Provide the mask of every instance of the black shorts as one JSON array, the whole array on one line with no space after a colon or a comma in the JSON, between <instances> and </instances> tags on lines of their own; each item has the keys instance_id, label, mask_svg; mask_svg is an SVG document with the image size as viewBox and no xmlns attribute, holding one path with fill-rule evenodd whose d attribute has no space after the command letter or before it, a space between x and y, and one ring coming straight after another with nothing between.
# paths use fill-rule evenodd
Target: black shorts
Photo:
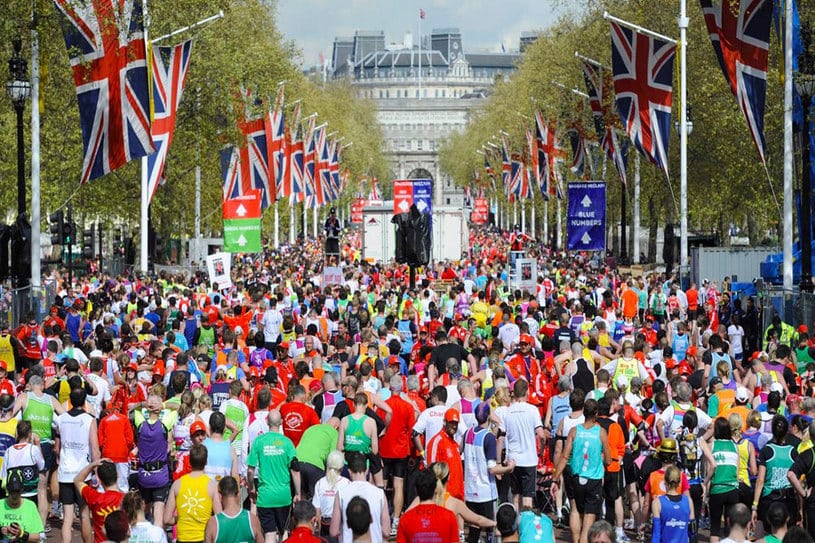
<instances>
[{"instance_id":1,"label":"black shorts","mask_svg":"<svg viewBox=\"0 0 815 543\"><path fill-rule=\"evenodd\" d=\"M54 446L53 442L41 442L40 446L44 461L44 470L40 473L46 473L55 468Z\"/></svg>"},{"instance_id":2,"label":"black shorts","mask_svg":"<svg viewBox=\"0 0 815 543\"><path fill-rule=\"evenodd\" d=\"M291 506L283 507L270 507L272 508L257 507L257 514L264 534L269 533L276 533L280 535L287 530L291 510Z\"/></svg>"},{"instance_id":3,"label":"black shorts","mask_svg":"<svg viewBox=\"0 0 815 543\"><path fill-rule=\"evenodd\" d=\"M609 501L613 501L622 496L623 484L621 471L613 472L609 472L607 471L604 476L603 489L604 498Z\"/></svg>"},{"instance_id":4,"label":"black shorts","mask_svg":"<svg viewBox=\"0 0 815 543\"><path fill-rule=\"evenodd\" d=\"M582 515L585 514L591 514L598 515L602 514L603 496L603 479L588 479L576 476L573 476L573 480L575 495L575 500L578 512Z\"/></svg>"},{"instance_id":5,"label":"black shorts","mask_svg":"<svg viewBox=\"0 0 815 543\"><path fill-rule=\"evenodd\" d=\"M536 493L536 467L532 466L524 467L516 466L513 471L510 478L510 482L512 493L527 498L534 498Z\"/></svg>"},{"instance_id":6,"label":"black shorts","mask_svg":"<svg viewBox=\"0 0 815 543\"><path fill-rule=\"evenodd\" d=\"M73 483L67 483L59 482L59 494L60 502L64 505L77 505L81 508L85 506L84 500Z\"/></svg>"},{"instance_id":7,"label":"black shorts","mask_svg":"<svg viewBox=\"0 0 815 543\"><path fill-rule=\"evenodd\" d=\"M623 484L626 486L636 483L638 478L637 473L637 468L634 462L635 458L633 453L626 451L623 457L622 467L623 477Z\"/></svg>"},{"instance_id":8,"label":"black shorts","mask_svg":"<svg viewBox=\"0 0 815 543\"><path fill-rule=\"evenodd\" d=\"M169 492L170 486L169 484L164 486L156 488L149 488L139 487L139 492L142 498L145 503L166 502Z\"/></svg>"},{"instance_id":9,"label":"black shorts","mask_svg":"<svg viewBox=\"0 0 815 543\"><path fill-rule=\"evenodd\" d=\"M407 471L407 458L382 458L383 471L384 478L388 480L391 476L397 478L404 479Z\"/></svg>"}]
</instances>

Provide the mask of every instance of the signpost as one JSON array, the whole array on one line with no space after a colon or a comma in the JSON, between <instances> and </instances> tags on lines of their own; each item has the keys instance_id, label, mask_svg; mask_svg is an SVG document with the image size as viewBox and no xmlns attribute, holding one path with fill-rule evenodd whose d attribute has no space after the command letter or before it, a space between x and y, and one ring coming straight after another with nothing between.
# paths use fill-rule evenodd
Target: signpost
<instances>
[{"instance_id":1,"label":"signpost","mask_svg":"<svg viewBox=\"0 0 815 543\"><path fill-rule=\"evenodd\" d=\"M224 251L241 253L254 252L262 251L261 230L261 196L259 191L253 191L246 195L227 200L223 204L224 230Z\"/></svg>"},{"instance_id":2,"label":"signpost","mask_svg":"<svg viewBox=\"0 0 815 543\"><path fill-rule=\"evenodd\" d=\"M432 211L432 182L428 179L420 179L416 180L394 180L394 215L409 212L411 205L416 204L417 208L420 212L430 214Z\"/></svg>"},{"instance_id":3,"label":"signpost","mask_svg":"<svg viewBox=\"0 0 815 543\"><path fill-rule=\"evenodd\" d=\"M568 239L567 250L605 250L606 216L606 184L601 182L574 182L568 184L568 198L567 229Z\"/></svg>"}]
</instances>

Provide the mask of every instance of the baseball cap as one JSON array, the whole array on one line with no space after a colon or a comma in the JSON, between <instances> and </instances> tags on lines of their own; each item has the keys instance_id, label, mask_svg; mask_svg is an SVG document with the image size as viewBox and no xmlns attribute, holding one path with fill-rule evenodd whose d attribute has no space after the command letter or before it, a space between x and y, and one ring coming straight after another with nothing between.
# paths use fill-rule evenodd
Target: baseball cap
<instances>
[{"instance_id":1,"label":"baseball cap","mask_svg":"<svg viewBox=\"0 0 815 543\"><path fill-rule=\"evenodd\" d=\"M677 366L676 360L672 358L669 358L665 360L665 365L668 370L672 370L673 369Z\"/></svg>"},{"instance_id":2,"label":"baseball cap","mask_svg":"<svg viewBox=\"0 0 815 543\"><path fill-rule=\"evenodd\" d=\"M192 436L199 432L203 432L206 433L207 429L203 421L197 420L191 424L190 429L190 435Z\"/></svg>"},{"instance_id":3,"label":"baseball cap","mask_svg":"<svg viewBox=\"0 0 815 543\"><path fill-rule=\"evenodd\" d=\"M784 389L782 384L779 382L773 382L770 387L770 391L772 392L776 392L783 393Z\"/></svg>"},{"instance_id":4,"label":"baseball cap","mask_svg":"<svg viewBox=\"0 0 815 543\"><path fill-rule=\"evenodd\" d=\"M694 345L687 348L686 352L686 356L696 356L698 352L698 347Z\"/></svg>"},{"instance_id":5,"label":"baseball cap","mask_svg":"<svg viewBox=\"0 0 815 543\"><path fill-rule=\"evenodd\" d=\"M127 370L133 371L136 372L138 371L138 366L134 361L127 366Z\"/></svg>"},{"instance_id":6,"label":"baseball cap","mask_svg":"<svg viewBox=\"0 0 815 543\"><path fill-rule=\"evenodd\" d=\"M489 419L491 411L490 406L488 401L482 401L476 406L475 411L475 418L479 424L483 424Z\"/></svg>"},{"instance_id":7,"label":"baseball cap","mask_svg":"<svg viewBox=\"0 0 815 543\"><path fill-rule=\"evenodd\" d=\"M453 422L460 423L460 413L455 408L450 408L445 412L444 417L444 422Z\"/></svg>"},{"instance_id":8,"label":"baseball cap","mask_svg":"<svg viewBox=\"0 0 815 543\"><path fill-rule=\"evenodd\" d=\"M534 345L535 343L534 339L533 338L530 334L521 334L519 338L519 343L526 343L530 345Z\"/></svg>"},{"instance_id":9,"label":"baseball cap","mask_svg":"<svg viewBox=\"0 0 815 543\"><path fill-rule=\"evenodd\" d=\"M712 387L715 385L720 384L722 383L721 378L720 379L717 375L716 377L713 377L710 381L710 387Z\"/></svg>"},{"instance_id":10,"label":"baseball cap","mask_svg":"<svg viewBox=\"0 0 815 543\"><path fill-rule=\"evenodd\" d=\"M2 371L7 371L7 365L6 361L2 360L0 360L0 369L4 370Z\"/></svg>"},{"instance_id":11,"label":"baseball cap","mask_svg":"<svg viewBox=\"0 0 815 543\"><path fill-rule=\"evenodd\" d=\"M103 352L101 350L97 349L91 351L89 355L90 358L98 357L100 358L104 356Z\"/></svg>"},{"instance_id":12,"label":"baseball cap","mask_svg":"<svg viewBox=\"0 0 815 543\"><path fill-rule=\"evenodd\" d=\"M798 327L797 331L800 333L808 333L808 329L807 325L803 324L802 324Z\"/></svg>"},{"instance_id":13,"label":"baseball cap","mask_svg":"<svg viewBox=\"0 0 815 543\"><path fill-rule=\"evenodd\" d=\"M749 399L749 393L747 389L743 386L739 386L736 390L735 397L737 401L742 402L747 402Z\"/></svg>"},{"instance_id":14,"label":"baseball cap","mask_svg":"<svg viewBox=\"0 0 815 543\"><path fill-rule=\"evenodd\" d=\"M282 349L289 350L290 346L288 342L286 341L282 342L277 346L278 349Z\"/></svg>"},{"instance_id":15,"label":"baseball cap","mask_svg":"<svg viewBox=\"0 0 815 543\"><path fill-rule=\"evenodd\" d=\"M626 376L622 375L621 375L617 377L616 382L617 388L628 387L629 385L629 380Z\"/></svg>"}]
</instances>

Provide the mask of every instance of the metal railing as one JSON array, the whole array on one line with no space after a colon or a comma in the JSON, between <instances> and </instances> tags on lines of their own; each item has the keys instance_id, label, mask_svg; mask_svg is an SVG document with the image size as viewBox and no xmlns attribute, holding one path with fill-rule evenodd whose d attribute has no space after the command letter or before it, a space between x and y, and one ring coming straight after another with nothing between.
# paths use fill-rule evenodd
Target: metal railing
<instances>
[{"instance_id":1,"label":"metal railing","mask_svg":"<svg viewBox=\"0 0 815 543\"><path fill-rule=\"evenodd\" d=\"M29 313L33 313L38 323L48 315L49 311L55 300L57 287L56 282L50 281L37 288L33 288L29 286L5 291L0 299L0 314L12 329L21 324Z\"/></svg>"},{"instance_id":2,"label":"metal railing","mask_svg":"<svg viewBox=\"0 0 815 543\"><path fill-rule=\"evenodd\" d=\"M779 316L783 322L790 324L796 328L802 324L807 325L810 329L815 322L815 293L801 292L797 287L792 290L785 291L782 286L767 285L760 293L762 313L762 333L772 324L772 320L775 315Z\"/></svg>"}]
</instances>

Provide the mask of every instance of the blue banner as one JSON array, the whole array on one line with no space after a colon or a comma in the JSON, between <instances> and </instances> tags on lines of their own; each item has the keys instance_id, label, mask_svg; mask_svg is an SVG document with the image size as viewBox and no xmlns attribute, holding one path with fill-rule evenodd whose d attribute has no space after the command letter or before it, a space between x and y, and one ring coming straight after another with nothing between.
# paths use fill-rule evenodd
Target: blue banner
<instances>
[{"instance_id":1,"label":"blue banner","mask_svg":"<svg viewBox=\"0 0 815 543\"><path fill-rule=\"evenodd\" d=\"M568 184L567 245L567 250L605 250L606 218L606 184L601 182L573 182Z\"/></svg>"},{"instance_id":2,"label":"blue banner","mask_svg":"<svg viewBox=\"0 0 815 543\"><path fill-rule=\"evenodd\" d=\"M432 212L432 181L429 179L412 180L413 188L413 202L417 207L420 212L431 214Z\"/></svg>"}]
</instances>

